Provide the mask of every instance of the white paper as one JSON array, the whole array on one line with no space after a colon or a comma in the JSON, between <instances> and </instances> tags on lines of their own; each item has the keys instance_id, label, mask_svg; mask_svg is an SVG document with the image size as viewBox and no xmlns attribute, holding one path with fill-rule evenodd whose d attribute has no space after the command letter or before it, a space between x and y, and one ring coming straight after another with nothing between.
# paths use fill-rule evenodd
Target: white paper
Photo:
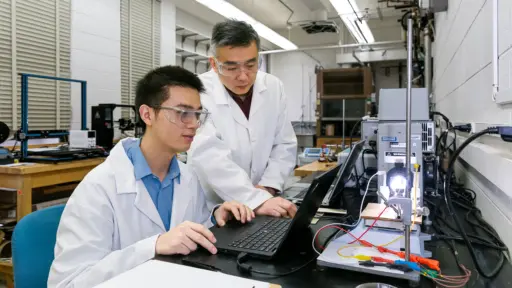
<instances>
[{"instance_id":1,"label":"white paper","mask_svg":"<svg viewBox=\"0 0 512 288\"><path fill-rule=\"evenodd\" d=\"M229 275L223 273L206 270L155 260L151 260L95 287L98 288L106 288L121 287L125 288L132 287L149 287L154 288L165 287L210 288L223 288L228 287L251 288L269 288L269 283L262 282Z\"/></svg>"}]
</instances>

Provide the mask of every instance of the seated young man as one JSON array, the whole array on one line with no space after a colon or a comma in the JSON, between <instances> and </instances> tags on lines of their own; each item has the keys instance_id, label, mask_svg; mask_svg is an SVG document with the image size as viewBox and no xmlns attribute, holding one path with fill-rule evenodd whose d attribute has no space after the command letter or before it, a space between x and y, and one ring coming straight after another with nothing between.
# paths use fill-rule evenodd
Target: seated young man
<instances>
[{"instance_id":1,"label":"seated young man","mask_svg":"<svg viewBox=\"0 0 512 288\"><path fill-rule=\"evenodd\" d=\"M176 153L188 150L198 127L206 120L207 112L201 107L200 94L205 89L197 76L179 67L165 66L149 72L137 85L135 103L146 131L141 139L129 138L122 141L114 147L106 161L91 171L78 186L67 203L58 228L55 250L55 258L51 267L48 283L48 287L92 287L136 266L152 258L157 254L187 254L201 246L213 253L218 252L213 244L216 240L207 227L212 225L211 216L221 227L232 216L243 223L253 220L254 214L250 208L236 202L225 202L212 212L208 211L204 194L192 169L177 160Z\"/></svg>"}]
</instances>

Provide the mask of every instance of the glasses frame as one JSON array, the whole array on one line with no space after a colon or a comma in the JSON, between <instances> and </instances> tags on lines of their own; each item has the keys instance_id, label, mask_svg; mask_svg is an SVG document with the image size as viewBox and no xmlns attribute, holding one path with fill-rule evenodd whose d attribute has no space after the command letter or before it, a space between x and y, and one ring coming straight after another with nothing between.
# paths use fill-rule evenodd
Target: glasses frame
<instances>
[{"instance_id":1,"label":"glasses frame","mask_svg":"<svg viewBox=\"0 0 512 288\"><path fill-rule=\"evenodd\" d=\"M241 74L243 69L244 70L250 73L257 73L259 69L260 69L262 64L262 60L263 60L261 56L258 56L256 61L257 65L256 64L257 68L255 71L248 70L250 69L245 68L245 65L252 60L241 62L234 62L234 65L237 65L237 70L233 72L235 73L232 75L227 75L224 70L224 65L228 65L224 63L219 61L216 57L212 57L217 67L218 72L222 75L224 76L235 77Z\"/></svg>"},{"instance_id":2,"label":"glasses frame","mask_svg":"<svg viewBox=\"0 0 512 288\"><path fill-rule=\"evenodd\" d=\"M190 124L194 124L193 122L188 123L183 121L184 115L186 115L186 113L196 113L197 122L195 124L201 126L206 122L210 114L206 108L204 108L201 110L188 110L174 106L155 106L154 109L164 110L169 111L173 111L181 113L182 114L176 115L179 116L180 123L185 125ZM174 124L179 124L175 122L177 121L170 120L166 113L165 117L168 121ZM201 115L204 115L204 119L201 120Z\"/></svg>"}]
</instances>

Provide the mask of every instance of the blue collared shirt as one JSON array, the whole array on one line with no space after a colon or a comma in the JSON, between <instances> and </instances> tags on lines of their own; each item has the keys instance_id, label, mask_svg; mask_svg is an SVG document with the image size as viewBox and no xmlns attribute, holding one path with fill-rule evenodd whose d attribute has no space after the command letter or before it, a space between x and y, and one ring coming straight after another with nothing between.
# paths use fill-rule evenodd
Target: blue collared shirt
<instances>
[{"instance_id":1,"label":"blue collared shirt","mask_svg":"<svg viewBox=\"0 0 512 288\"><path fill-rule=\"evenodd\" d=\"M136 180L142 180L158 212L167 231L170 229L170 222L172 213L172 209L174 189L174 180L176 180L178 184L180 180L180 171L178 161L176 157L172 158L167 175L165 177L162 181L155 175L152 172L140 148L140 139L135 140L127 140L123 142L123 146L127 155L134 167L134 171Z\"/></svg>"}]
</instances>

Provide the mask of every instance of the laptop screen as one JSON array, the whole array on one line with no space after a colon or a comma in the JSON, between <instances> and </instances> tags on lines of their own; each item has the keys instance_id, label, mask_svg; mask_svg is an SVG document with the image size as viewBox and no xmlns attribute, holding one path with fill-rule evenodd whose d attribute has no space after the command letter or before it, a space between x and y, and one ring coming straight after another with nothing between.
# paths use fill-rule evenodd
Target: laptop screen
<instances>
[{"instance_id":1,"label":"laptop screen","mask_svg":"<svg viewBox=\"0 0 512 288\"><path fill-rule=\"evenodd\" d=\"M292 222L290 231L302 230L309 227L311 222L322 202L329 188L336 176L340 168L340 165L337 166L326 172L316 177L311 184Z\"/></svg>"},{"instance_id":2,"label":"laptop screen","mask_svg":"<svg viewBox=\"0 0 512 288\"><path fill-rule=\"evenodd\" d=\"M329 192L337 193L342 190L350 178L351 174L362 151L364 147L364 140L357 142L351 150L346 160L343 164L342 168L340 169L333 182L333 185L330 187Z\"/></svg>"}]
</instances>

